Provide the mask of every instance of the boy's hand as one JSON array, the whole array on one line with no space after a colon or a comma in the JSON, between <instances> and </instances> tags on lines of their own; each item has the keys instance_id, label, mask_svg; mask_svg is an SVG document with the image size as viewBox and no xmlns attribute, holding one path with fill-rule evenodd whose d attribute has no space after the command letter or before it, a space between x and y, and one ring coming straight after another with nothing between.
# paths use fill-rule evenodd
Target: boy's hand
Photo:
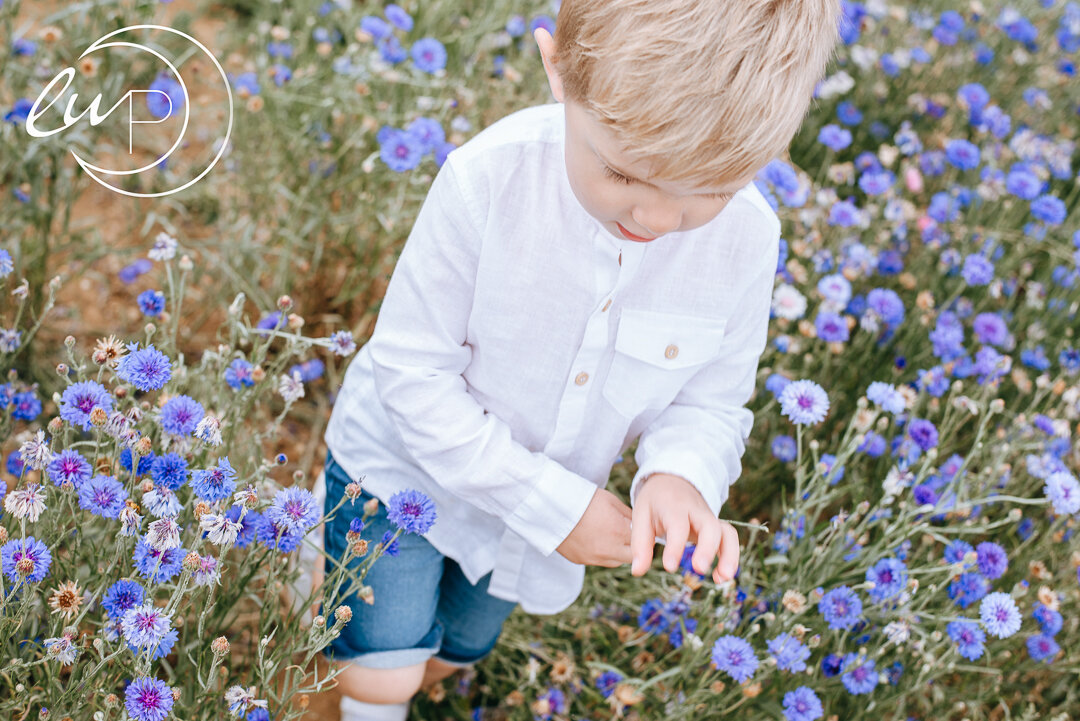
<instances>
[{"instance_id":1,"label":"boy's hand","mask_svg":"<svg viewBox=\"0 0 1080 721\"><path fill-rule=\"evenodd\" d=\"M639 489L632 513L632 575L642 576L651 566L653 548L656 536L665 536L666 543L663 555L663 565L668 572L676 572L688 540L697 544L691 560L694 571L702 575L707 575L714 556L719 556L719 561L712 575L713 581L718 584L733 578L738 567L740 546L737 532L734 526L715 517L699 491L683 477L658 472L649 476Z\"/></svg>"},{"instance_id":2,"label":"boy's hand","mask_svg":"<svg viewBox=\"0 0 1080 721\"><path fill-rule=\"evenodd\" d=\"M556 550L567 559L577 564L610 567L617 567L631 562L630 537L631 509L614 494L604 489L598 488L580 521Z\"/></svg>"}]
</instances>

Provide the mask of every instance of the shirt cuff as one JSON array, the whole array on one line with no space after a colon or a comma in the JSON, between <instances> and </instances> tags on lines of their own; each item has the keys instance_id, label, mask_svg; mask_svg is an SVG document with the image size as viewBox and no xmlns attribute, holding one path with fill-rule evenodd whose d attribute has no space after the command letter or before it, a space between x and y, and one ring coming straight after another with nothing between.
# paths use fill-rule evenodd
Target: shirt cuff
<instances>
[{"instance_id":1,"label":"shirt cuff","mask_svg":"<svg viewBox=\"0 0 1080 721\"><path fill-rule=\"evenodd\" d=\"M538 481L529 494L517 507L512 515L504 520L506 524L546 557L556 550L580 521L598 488L595 484L581 476L569 471L555 461L550 461L544 465Z\"/></svg>"},{"instance_id":2,"label":"shirt cuff","mask_svg":"<svg viewBox=\"0 0 1080 721\"><path fill-rule=\"evenodd\" d=\"M684 478L699 491L714 515L718 518L721 507L727 499L729 485L725 476L722 482L706 466L700 456L692 452L669 449L649 458L644 465L639 466L632 483L630 491L631 509L633 507L642 482L648 476L655 473L666 473Z\"/></svg>"}]
</instances>

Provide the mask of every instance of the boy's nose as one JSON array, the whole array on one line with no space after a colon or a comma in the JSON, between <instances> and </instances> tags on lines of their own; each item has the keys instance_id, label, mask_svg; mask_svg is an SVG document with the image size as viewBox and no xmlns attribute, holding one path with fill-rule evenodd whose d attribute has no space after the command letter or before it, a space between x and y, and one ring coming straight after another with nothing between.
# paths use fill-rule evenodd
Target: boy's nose
<instances>
[{"instance_id":1,"label":"boy's nose","mask_svg":"<svg viewBox=\"0 0 1080 721\"><path fill-rule=\"evenodd\" d=\"M659 236L675 230L681 225L682 209L678 204L660 204L646 207L638 206L631 212L631 218L653 237Z\"/></svg>"}]
</instances>

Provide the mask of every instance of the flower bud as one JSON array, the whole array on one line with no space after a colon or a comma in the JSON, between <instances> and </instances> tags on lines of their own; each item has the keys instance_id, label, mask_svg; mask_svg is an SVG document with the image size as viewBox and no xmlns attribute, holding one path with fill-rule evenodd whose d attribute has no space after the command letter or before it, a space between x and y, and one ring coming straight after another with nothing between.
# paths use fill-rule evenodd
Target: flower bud
<instances>
[{"instance_id":1,"label":"flower bud","mask_svg":"<svg viewBox=\"0 0 1080 721\"><path fill-rule=\"evenodd\" d=\"M193 263L190 257L186 254L183 254L178 262L178 266L181 271L191 271L193 268Z\"/></svg>"},{"instance_id":2,"label":"flower bud","mask_svg":"<svg viewBox=\"0 0 1080 721\"><path fill-rule=\"evenodd\" d=\"M148 478L143 480L140 487L143 493L148 493L154 489L154 485L151 479Z\"/></svg>"},{"instance_id":3,"label":"flower bud","mask_svg":"<svg viewBox=\"0 0 1080 721\"><path fill-rule=\"evenodd\" d=\"M379 506L379 502L378 498L373 498L368 501L364 503L363 508L365 515L373 515L377 513Z\"/></svg>"},{"instance_id":4,"label":"flower bud","mask_svg":"<svg viewBox=\"0 0 1080 721\"><path fill-rule=\"evenodd\" d=\"M292 476L294 483L298 484L303 482L305 477L304 470L298 469L293 472Z\"/></svg>"},{"instance_id":5,"label":"flower bud","mask_svg":"<svg viewBox=\"0 0 1080 721\"><path fill-rule=\"evenodd\" d=\"M106 424L108 420L108 414L104 409L99 406L95 406L91 411L89 418L92 425L100 427Z\"/></svg>"},{"instance_id":6,"label":"flower bud","mask_svg":"<svg viewBox=\"0 0 1080 721\"><path fill-rule=\"evenodd\" d=\"M276 306L280 312L289 312L293 307L293 301L291 297L287 295L283 295L278 298Z\"/></svg>"},{"instance_id":7,"label":"flower bud","mask_svg":"<svg viewBox=\"0 0 1080 721\"><path fill-rule=\"evenodd\" d=\"M150 454L152 446L152 440L147 436L142 436L136 443L133 449L135 453L142 457L146 457Z\"/></svg>"},{"instance_id":8,"label":"flower bud","mask_svg":"<svg viewBox=\"0 0 1080 721\"><path fill-rule=\"evenodd\" d=\"M349 499L353 504L357 498L362 494L362 488L361 483L355 481L348 483L345 489L345 494Z\"/></svg>"},{"instance_id":9,"label":"flower bud","mask_svg":"<svg viewBox=\"0 0 1080 721\"><path fill-rule=\"evenodd\" d=\"M128 393L128 389L124 386L119 386L114 391L115 396L119 399L127 398Z\"/></svg>"},{"instance_id":10,"label":"flower bud","mask_svg":"<svg viewBox=\"0 0 1080 721\"><path fill-rule=\"evenodd\" d=\"M201 561L199 554L194 551L190 551L185 556L183 560L183 567L188 570L193 572L199 568Z\"/></svg>"},{"instance_id":11,"label":"flower bud","mask_svg":"<svg viewBox=\"0 0 1080 721\"><path fill-rule=\"evenodd\" d=\"M325 617L321 615L317 615L313 620L312 624L316 629L320 629L324 627L326 622Z\"/></svg>"},{"instance_id":12,"label":"flower bud","mask_svg":"<svg viewBox=\"0 0 1080 721\"><path fill-rule=\"evenodd\" d=\"M59 417L54 417L49 422L47 427L50 435L54 436L59 434L63 428L63 420Z\"/></svg>"},{"instance_id":13,"label":"flower bud","mask_svg":"<svg viewBox=\"0 0 1080 721\"><path fill-rule=\"evenodd\" d=\"M4 526L0 526L0 545L7 542L8 538L8 531Z\"/></svg>"},{"instance_id":14,"label":"flower bud","mask_svg":"<svg viewBox=\"0 0 1080 721\"><path fill-rule=\"evenodd\" d=\"M201 500L196 503L194 510L194 515L197 521L204 515L211 513L212 509L209 503Z\"/></svg>"},{"instance_id":15,"label":"flower bud","mask_svg":"<svg viewBox=\"0 0 1080 721\"><path fill-rule=\"evenodd\" d=\"M287 327L291 330L299 330L304 324L304 319L299 315L294 313L290 313L287 318Z\"/></svg>"},{"instance_id":16,"label":"flower bud","mask_svg":"<svg viewBox=\"0 0 1080 721\"><path fill-rule=\"evenodd\" d=\"M74 347L76 343L75 337L71 335L67 335L64 340L64 345L69 349Z\"/></svg>"},{"instance_id":17,"label":"flower bud","mask_svg":"<svg viewBox=\"0 0 1080 721\"><path fill-rule=\"evenodd\" d=\"M55 370L58 376L64 377L68 376L69 368L66 363L57 363Z\"/></svg>"},{"instance_id":18,"label":"flower bud","mask_svg":"<svg viewBox=\"0 0 1080 721\"><path fill-rule=\"evenodd\" d=\"M344 605L337 608L334 613L336 622L343 624L348 623L352 617L352 608Z\"/></svg>"},{"instance_id":19,"label":"flower bud","mask_svg":"<svg viewBox=\"0 0 1080 721\"><path fill-rule=\"evenodd\" d=\"M374 600L374 592L372 587L368 586L363 586L358 593L361 599L366 603L373 606Z\"/></svg>"},{"instance_id":20,"label":"flower bud","mask_svg":"<svg viewBox=\"0 0 1080 721\"><path fill-rule=\"evenodd\" d=\"M149 336L153 335L156 331L157 327L153 322L148 322L144 327L145 333Z\"/></svg>"},{"instance_id":21,"label":"flower bud","mask_svg":"<svg viewBox=\"0 0 1080 721\"><path fill-rule=\"evenodd\" d=\"M265 379L265 370L260 366L255 366L251 371L251 376L253 381L257 383Z\"/></svg>"},{"instance_id":22,"label":"flower bud","mask_svg":"<svg viewBox=\"0 0 1080 721\"><path fill-rule=\"evenodd\" d=\"M365 556L368 551L368 540L362 539L352 544L351 549L352 553L359 557Z\"/></svg>"},{"instance_id":23,"label":"flower bud","mask_svg":"<svg viewBox=\"0 0 1080 721\"><path fill-rule=\"evenodd\" d=\"M227 638L223 636L220 636L212 641L211 648L214 655L221 657L229 653L230 648L230 644Z\"/></svg>"},{"instance_id":24,"label":"flower bud","mask_svg":"<svg viewBox=\"0 0 1080 721\"><path fill-rule=\"evenodd\" d=\"M299 694L297 698L297 704L301 709L305 709L309 706L310 698L308 694Z\"/></svg>"},{"instance_id":25,"label":"flower bud","mask_svg":"<svg viewBox=\"0 0 1080 721\"><path fill-rule=\"evenodd\" d=\"M171 694L173 698L174 702L179 701L182 694L182 689L178 686L171 688Z\"/></svg>"}]
</instances>

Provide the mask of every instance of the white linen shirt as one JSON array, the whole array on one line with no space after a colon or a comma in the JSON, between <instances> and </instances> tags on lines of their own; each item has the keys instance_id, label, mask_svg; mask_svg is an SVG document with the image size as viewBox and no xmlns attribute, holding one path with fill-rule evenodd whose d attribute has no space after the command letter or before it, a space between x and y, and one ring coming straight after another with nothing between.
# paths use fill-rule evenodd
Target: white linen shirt
<instances>
[{"instance_id":1,"label":"white linen shirt","mask_svg":"<svg viewBox=\"0 0 1080 721\"><path fill-rule=\"evenodd\" d=\"M753 392L758 359L764 348L781 231L778 217L753 183L743 186L715 218L695 230L669 233L647 243L616 238L582 208L570 188L565 165L563 105L553 104L524 109L501 119L452 152L435 177L391 277L372 335L349 365L326 431L327 447L345 471L385 504L397 490L418 489L434 500L438 519L424 537L441 553L457 561L472 584L491 571L489 594L518 603L529 614L554 614L572 605L582 589L585 569L555 551L581 519L596 489L606 487L612 467L638 435L637 470L630 489L631 505L643 478L658 471L681 476L695 486L716 516L741 470L740 460L754 418L744 406Z\"/></svg>"}]
</instances>

